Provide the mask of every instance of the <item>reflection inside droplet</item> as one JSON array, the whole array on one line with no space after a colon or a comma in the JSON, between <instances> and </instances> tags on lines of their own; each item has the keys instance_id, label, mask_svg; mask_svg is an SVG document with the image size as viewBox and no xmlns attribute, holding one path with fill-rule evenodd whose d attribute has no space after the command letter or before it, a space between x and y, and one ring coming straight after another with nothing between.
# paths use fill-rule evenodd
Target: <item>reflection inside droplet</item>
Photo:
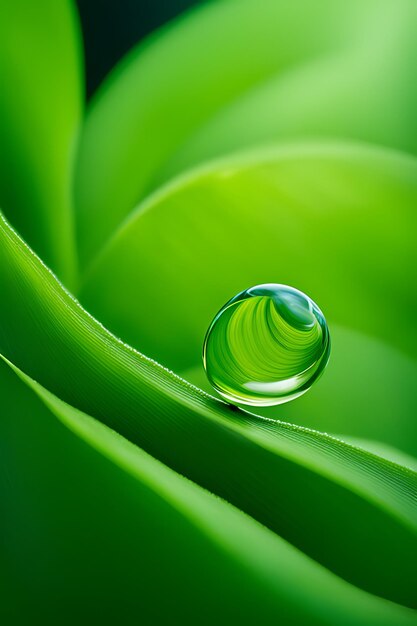
<instances>
[{"instance_id":1,"label":"reflection inside droplet","mask_svg":"<svg viewBox=\"0 0 417 626\"><path fill-rule=\"evenodd\" d=\"M263 406L278 404L294 399L307 391L322 373L328 361L330 352L330 336L324 316L316 304L305 294L291 287L278 284L265 284L253 287L240 293L225 304L211 323L204 342L203 355L204 366L210 382L222 396L235 403Z\"/></svg>"}]
</instances>

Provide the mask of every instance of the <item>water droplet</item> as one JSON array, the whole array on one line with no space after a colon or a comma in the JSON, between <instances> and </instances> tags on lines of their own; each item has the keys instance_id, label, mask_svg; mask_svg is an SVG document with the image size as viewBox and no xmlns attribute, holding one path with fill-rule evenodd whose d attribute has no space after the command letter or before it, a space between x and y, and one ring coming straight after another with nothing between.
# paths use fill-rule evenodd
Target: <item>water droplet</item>
<instances>
[{"instance_id":1,"label":"water droplet","mask_svg":"<svg viewBox=\"0 0 417 626\"><path fill-rule=\"evenodd\" d=\"M320 309L307 295L289 286L277 284L262 284L243 291L227 302L214 318L206 334L203 351L204 366L211 384L221 395L231 402L251 405L264 406L274 405L289 401L305 393L324 371L330 355L330 337L326 321Z\"/></svg>"}]
</instances>

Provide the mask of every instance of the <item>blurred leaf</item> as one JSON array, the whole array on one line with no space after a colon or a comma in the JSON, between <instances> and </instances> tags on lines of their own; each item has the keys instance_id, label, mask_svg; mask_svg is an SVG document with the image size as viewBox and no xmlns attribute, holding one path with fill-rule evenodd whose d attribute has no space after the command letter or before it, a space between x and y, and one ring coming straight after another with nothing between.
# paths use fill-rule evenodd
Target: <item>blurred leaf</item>
<instances>
[{"instance_id":1,"label":"blurred leaf","mask_svg":"<svg viewBox=\"0 0 417 626\"><path fill-rule=\"evenodd\" d=\"M346 579L372 592L408 605L415 603L414 575L417 552L417 474L317 432L252 416L215 400L117 340L81 308L2 219L0 223L0 298L10 304L0 314L0 352L15 365L63 400L102 421L172 468L234 504Z\"/></svg>"},{"instance_id":2,"label":"blurred leaf","mask_svg":"<svg viewBox=\"0 0 417 626\"><path fill-rule=\"evenodd\" d=\"M145 194L154 187L160 169L176 150L203 124L226 105L256 86L305 62L344 50L356 36L368 9L361 0L353 0L349 4L327 0L316 3L301 1L289 2L263 1L261 11L256 0L212 2L192 12L137 47L118 65L99 90L89 110L81 141L76 184L80 253L83 263L90 261L112 232Z\"/></svg>"},{"instance_id":3,"label":"blurred leaf","mask_svg":"<svg viewBox=\"0 0 417 626\"><path fill-rule=\"evenodd\" d=\"M334 343L331 365L318 386L296 402L275 408L275 416L328 431L380 439L416 454L416 421L417 391L415 386L417 343L415 319L417 272L417 252L415 244L417 189L417 162L393 152L352 145L295 145L220 162L176 181L144 202L114 237L92 269L81 293L82 302L113 332L178 373L201 364L201 352L204 335L213 316L228 299L247 287L268 281L290 284L310 294L324 311L332 333L335 324L344 326Z\"/></svg>"},{"instance_id":4,"label":"blurred leaf","mask_svg":"<svg viewBox=\"0 0 417 626\"><path fill-rule=\"evenodd\" d=\"M157 175L157 180L162 181L199 162L253 145L280 140L311 137L336 137L362 140L417 153L417 128L415 112L417 105L417 86L414 76L417 59L417 41L415 27L417 20L417 4L412 0L373 2L368 0L362 3L360 29L346 50L317 58L309 59L256 85L213 116L184 143ZM314 21L310 27L318 28Z\"/></svg>"},{"instance_id":5,"label":"blurred leaf","mask_svg":"<svg viewBox=\"0 0 417 626\"><path fill-rule=\"evenodd\" d=\"M289 4L268 0L260 6L252 0L214 3L178 22L128 55L101 88L89 113L82 138L77 181L81 254L83 261L89 261L121 221L147 192L175 173L202 160L248 146L287 137L332 136L368 140L416 152L417 131L414 112L417 102L417 89L413 80L417 49L413 25L416 19L416 6L413 0L391 0L312 3L298 0Z\"/></svg>"},{"instance_id":6,"label":"blurred leaf","mask_svg":"<svg viewBox=\"0 0 417 626\"><path fill-rule=\"evenodd\" d=\"M19 376L42 399L43 405L1 365L0 370L3 414L0 425L2 447L1 475L8 477L0 485L5 514L0 523L6 542L1 556L13 562L8 583L14 589L25 589L24 598L6 597L1 609L10 608L10 615L32 623L39 615L44 623L56 623L56 615L60 614L60 623L94 620L153 623L212 624L249 623L275 624L280 617L288 624L338 624L389 625L416 624L415 614L358 590L329 573L250 518L172 471L102 424L64 403L18 371ZM156 590L163 590L163 602L157 601ZM28 518L30 522L30 533L25 522Z\"/></svg>"},{"instance_id":7,"label":"blurred leaf","mask_svg":"<svg viewBox=\"0 0 417 626\"><path fill-rule=\"evenodd\" d=\"M6 0L0 4L0 73L2 77L0 96L0 201L2 208L15 226L49 265L68 283L73 283L75 278L75 256L71 191L74 145L79 124L81 111L82 85L81 54L77 19L71 0L44 0L40 3L29 0Z\"/></svg>"}]
</instances>

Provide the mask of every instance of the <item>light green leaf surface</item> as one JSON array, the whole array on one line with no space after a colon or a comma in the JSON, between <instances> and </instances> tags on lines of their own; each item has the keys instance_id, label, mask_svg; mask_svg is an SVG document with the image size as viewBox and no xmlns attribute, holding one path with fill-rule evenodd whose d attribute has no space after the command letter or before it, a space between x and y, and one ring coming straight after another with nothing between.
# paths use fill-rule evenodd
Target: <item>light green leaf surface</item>
<instances>
[{"instance_id":1,"label":"light green leaf surface","mask_svg":"<svg viewBox=\"0 0 417 626\"><path fill-rule=\"evenodd\" d=\"M1 312L0 352L12 363L63 400L102 421L172 468L234 504L346 579L374 593L411 606L415 601L414 575L417 552L417 481L415 473L325 435L279 422L263 420L215 400L117 340L83 310L2 219L0 226L0 298L10 305Z\"/></svg>"},{"instance_id":2,"label":"light green leaf surface","mask_svg":"<svg viewBox=\"0 0 417 626\"><path fill-rule=\"evenodd\" d=\"M164 30L131 52L110 75L95 98L88 115L81 143L76 190L79 220L79 238L82 260L88 262L139 200L159 183L187 167L208 158L249 146L289 137L337 137L367 140L415 152L417 148L415 118L417 95L413 71L417 58L415 31L416 7L414 0L370 0L345 3L324 0L319 3L265 1L259 11L259 2L252 0L233 1L209 4Z\"/></svg>"},{"instance_id":3,"label":"light green leaf surface","mask_svg":"<svg viewBox=\"0 0 417 626\"><path fill-rule=\"evenodd\" d=\"M7 216L33 247L67 284L74 284L76 269L71 191L74 151L82 107L82 79L80 41L77 16L71 0L43 0L39 3L32 0L4 0L0 5L0 72L1 76L0 103L0 205Z\"/></svg>"},{"instance_id":4,"label":"light green leaf surface","mask_svg":"<svg viewBox=\"0 0 417 626\"><path fill-rule=\"evenodd\" d=\"M417 6L414 0L394 1L373 3L365 0L362 4L361 28L357 37L353 37L349 47L339 52L307 60L256 85L210 118L179 148L158 174L157 181L163 181L201 161L259 144L270 144L274 141L310 137L336 137L363 140L417 154L417 129L415 112L417 105L417 88L413 73L417 62L417 40L416 36Z\"/></svg>"},{"instance_id":5,"label":"light green leaf surface","mask_svg":"<svg viewBox=\"0 0 417 626\"><path fill-rule=\"evenodd\" d=\"M224 0L210 3L188 14L135 48L111 73L95 97L89 109L81 141L76 184L80 253L83 262L89 262L120 222L155 184L164 165L181 145L208 120L225 106L253 88L304 63L345 49L353 43L374 17L375 2L364 4L358 0L346 3L323 0L318 3L263 0L261 11L257 0Z\"/></svg>"},{"instance_id":6,"label":"light green leaf surface","mask_svg":"<svg viewBox=\"0 0 417 626\"><path fill-rule=\"evenodd\" d=\"M212 318L228 299L247 287L266 282L290 284L311 296L323 311L335 336L330 366L318 386L296 402L277 408L274 414L288 420L328 431L381 440L416 455L416 368L417 342L415 319L417 274L417 250L415 245L417 190L417 166L414 159L393 152L352 144L297 144L215 163L175 181L144 202L117 233L89 273L80 297L85 306L118 336L179 373L200 366L203 338Z\"/></svg>"},{"instance_id":7,"label":"light green leaf surface","mask_svg":"<svg viewBox=\"0 0 417 626\"><path fill-rule=\"evenodd\" d=\"M1 364L0 381L4 414L0 424L2 446L0 486L4 508L1 524L7 540L7 552L1 547L2 559L14 562L8 584L14 590L24 583L24 596L17 602L14 593L3 599L1 611L10 617L53 623L59 613L61 623L102 619L136 623L139 615L141 623L228 624L232 622L274 624L279 617L287 624L407 625L417 623L415 613L362 592L337 578L247 516L172 471L102 424L64 403L14 367L26 386ZM163 590L163 602L155 604L154 585ZM31 520L31 534L22 523L22 512ZM88 597L89 601L81 614L82 600ZM28 560L33 570L25 572Z\"/></svg>"}]
</instances>

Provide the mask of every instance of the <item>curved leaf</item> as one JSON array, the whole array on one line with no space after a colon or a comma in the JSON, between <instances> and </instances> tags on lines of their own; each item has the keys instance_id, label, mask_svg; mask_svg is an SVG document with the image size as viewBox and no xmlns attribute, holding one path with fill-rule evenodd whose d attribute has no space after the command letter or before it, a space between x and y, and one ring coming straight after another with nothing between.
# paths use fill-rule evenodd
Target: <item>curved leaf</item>
<instances>
[{"instance_id":1,"label":"curved leaf","mask_svg":"<svg viewBox=\"0 0 417 626\"><path fill-rule=\"evenodd\" d=\"M361 3L373 9L362 16L360 37L352 38L352 44L347 50L307 61L256 85L206 121L174 154L157 175L157 181L163 181L199 162L255 145L270 144L275 141L311 137L329 138L336 137L367 141L417 154L417 129L414 112L417 105L417 88L413 79L417 56L417 43L414 26L417 21L417 6L413 0L375 4L368 2Z\"/></svg>"},{"instance_id":2,"label":"curved leaf","mask_svg":"<svg viewBox=\"0 0 417 626\"><path fill-rule=\"evenodd\" d=\"M32 623L39 618L44 623L69 623L116 619L128 624L137 622L137 615L143 623L226 624L234 622L273 624L280 618L287 624L318 624L409 625L417 623L415 613L355 589L326 571L247 516L178 475L102 424L64 403L17 370L19 376L43 402L1 365L0 369L3 409L0 425L2 452L0 463L7 481L0 482L1 495L4 506L0 526L7 543L0 549L3 562L14 560L7 583L12 590L25 589L23 596L7 595L2 602L2 614L9 614L8 623ZM26 518L31 520L31 533L27 531Z\"/></svg>"},{"instance_id":3,"label":"curved leaf","mask_svg":"<svg viewBox=\"0 0 417 626\"><path fill-rule=\"evenodd\" d=\"M331 360L325 374L309 392L293 402L273 407L257 407L257 413L268 417L282 420L330 433L348 442L358 440L358 446L380 451L380 455L395 460L402 458L401 449L407 450L409 454L416 454L417 426L415 418L417 411L417 394L415 388L417 377L417 362L383 342L352 330L331 324L332 348ZM213 392L201 362L194 367L181 372L182 377L209 393ZM404 465L414 468L413 459L404 454ZM394 451L390 449L394 446L399 448Z\"/></svg>"},{"instance_id":4,"label":"curved leaf","mask_svg":"<svg viewBox=\"0 0 417 626\"><path fill-rule=\"evenodd\" d=\"M417 346L415 319L417 272L417 252L415 244L417 189L417 166L414 160L395 153L356 145L313 144L289 146L219 162L177 180L144 202L119 231L93 267L81 293L82 303L116 334L179 373L201 364L201 351L205 333L213 316L230 297L249 286L266 282L288 283L311 295L325 313L332 332L338 332L329 369L318 386L295 403L277 407L274 413L288 420L328 431L380 439L416 454L417 426L414 415L417 401L415 382ZM346 327L343 334L334 325Z\"/></svg>"},{"instance_id":5,"label":"curved leaf","mask_svg":"<svg viewBox=\"0 0 417 626\"><path fill-rule=\"evenodd\" d=\"M2 77L0 96L0 201L3 209L15 226L49 265L68 283L73 284L75 277L75 255L71 193L74 144L78 128L82 105L82 71L80 65L80 37L73 5L70 0L43 0L40 4L29 0L7 0L0 5L0 73Z\"/></svg>"},{"instance_id":6,"label":"curved leaf","mask_svg":"<svg viewBox=\"0 0 417 626\"><path fill-rule=\"evenodd\" d=\"M15 365L63 400L104 422L174 469L228 500L266 525L342 576L367 590L408 605L415 603L413 576L417 551L417 481L415 473L317 432L252 416L215 400L119 341L83 310L2 219L0 223L0 297L9 304L0 313L0 352Z\"/></svg>"},{"instance_id":7,"label":"curved leaf","mask_svg":"<svg viewBox=\"0 0 417 626\"><path fill-rule=\"evenodd\" d=\"M76 184L80 253L83 262L89 262L120 222L155 183L159 170L175 151L207 120L223 107L258 84L299 64L345 48L358 31L368 10L359 0L347 3L322 0L319 4L301 1L288 3L264 0L260 11L258 2L253 0L225 1L206 5L186 16L136 48L119 64L102 86L90 107L81 140Z\"/></svg>"},{"instance_id":8,"label":"curved leaf","mask_svg":"<svg viewBox=\"0 0 417 626\"><path fill-rule=\"evenodd\" d=\"M417 426L415 417L417 410L417 391L414 384L417 379L417 361L383 342L348 329L332 326L332 360L325 376L313 390L300 399L295 406L290 403L283 407L281 413L274 408L262 413L270 417L277 417L338 435L345 439L346 434L356 438L376 439L390 446L395 446L412 454L417 455Z\"/></svg>"}]
</instances>

